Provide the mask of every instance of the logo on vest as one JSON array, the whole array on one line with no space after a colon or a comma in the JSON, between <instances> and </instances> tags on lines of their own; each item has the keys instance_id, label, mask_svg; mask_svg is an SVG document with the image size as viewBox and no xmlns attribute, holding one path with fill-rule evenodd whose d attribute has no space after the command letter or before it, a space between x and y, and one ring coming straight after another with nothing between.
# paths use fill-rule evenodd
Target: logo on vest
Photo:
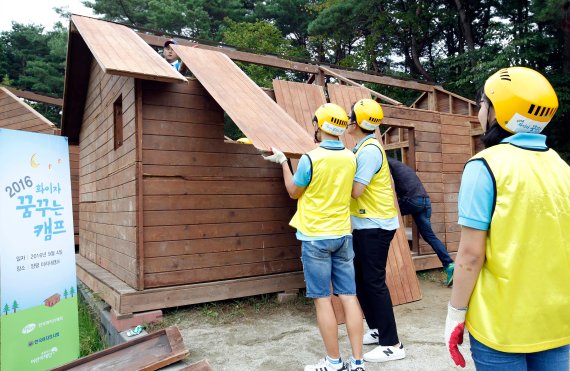
<instances>
[{"instance_id":1,"label":"logo on vest","mask_svg":"<svg viewBox=\"0 0 570 371\"><path fill-rule=\"evenodd\" d=\"M366 214L366 210L364 209L359 209L359 214Z\"/></svg>"}]
</instances>

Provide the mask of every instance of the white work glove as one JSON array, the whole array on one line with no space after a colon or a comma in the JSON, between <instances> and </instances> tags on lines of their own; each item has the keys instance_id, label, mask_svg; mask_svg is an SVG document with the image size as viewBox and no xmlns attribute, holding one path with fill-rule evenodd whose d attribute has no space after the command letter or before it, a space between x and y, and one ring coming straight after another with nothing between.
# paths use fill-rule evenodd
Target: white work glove
<instances>
[{"instance_id":1,"label":"white work glove","mask_svg":"<svg viewBox=\"0 0 570 371\"><path fill-rule=\"evenodd\" d=\"M448 311L445 328L445 344L455 364L463 368L464 368L466 364L465 359L459 350L458 345L461 345L463 342L465 322L466 313L467 309L456 309L448 302Z\"/></svg>"},{"instance_id":2,"label":"white work glove","mask_svg":"<svg viewBox=\"0 0 570 371\"><path fill-rule=\"evenodd\" d=\"M280 164L282 164L287 161L287 158L284 153L279 150L276 148L272 147L271 149L273 154L268 156L263 156L264 159L268 161L273 162Z\"/></svg>"}]
</instances>

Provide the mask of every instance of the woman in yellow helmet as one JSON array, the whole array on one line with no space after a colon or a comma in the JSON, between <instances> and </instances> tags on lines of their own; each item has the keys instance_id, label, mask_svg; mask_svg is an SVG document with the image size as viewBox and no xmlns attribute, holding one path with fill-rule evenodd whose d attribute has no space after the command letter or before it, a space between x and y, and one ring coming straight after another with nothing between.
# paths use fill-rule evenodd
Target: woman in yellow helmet
<instances>
[{"instance_id":1,"label":"woman in yellow helmet","mask_svg":"<svg viewBox=\"0 0 570 371\"><path fill-rule=\"evenodd\" d=\"M539 134L550 121L558 108L558 100L555 92L546 78L534 70L521 67L501 69L486 81L480 99L479 119L485 131L483 142L487 148L472 158L465 166L459 194L459 223L462 227L459 249L456 259L454 285L448 308L445 332L446 345L455 364L465 367L465 361L458 348L463 339L464 326L469 330L472 356L477 370L534 370L569 371L570 321L570 168L555 151L547 147L545 135Z\"/></svg>"}]
</instances>

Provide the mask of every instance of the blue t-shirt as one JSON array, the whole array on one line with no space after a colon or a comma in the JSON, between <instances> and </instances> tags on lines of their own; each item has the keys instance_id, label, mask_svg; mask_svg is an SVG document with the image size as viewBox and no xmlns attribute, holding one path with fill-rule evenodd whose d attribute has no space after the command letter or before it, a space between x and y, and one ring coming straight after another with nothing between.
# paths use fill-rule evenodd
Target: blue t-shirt
<instances>
[{"instance_id":1,"label":"blue t-shirt","mask_svg":"<svg viewBox=\"0 0 570 371\"><path fill-rule=\"evenodd\" d=\"M367 145L359 152L356 158L357 168L354 181L365 185L369 184L372 178L381 168L383 161L380 149L373 145ZM398 228L399 226L398 216L389 219L369 218L363 218L351 216L352 229L368 229L381 228L385 230L393 230ZM365 141L371 138L375 138L375 134L370 134L358 142L353 151L356 153L364 141Z\"/></svg>"},{"instance_id":2,"label":"blue t-shirt","mask_svg":"<svg viewBox=\"0 0 570 371\"><path fill-rule=\"evenodd\" d=\"M311 161L305 153L301 157L297 167L297 170L293 177L294 184L300 187L306 187L310 184L312 173ZM296 236L297 239L303 241L334 239L342 237L343 236L306 236L297 229ZM320 147L327 149L331 149L336 150L345 148L343 143L341 141L331 140L325 140L320 143Z\"/></svg>"},{"instance_id":3,"label":"blue t-shirt","mask_svg":"<svg viewBox=\"0 0 570 371\"><path fill-rule=\"evenodd\" d=\"M460 225L480 230L488 230L491 222L492 214L492 209L495 191L494 184L488 169L481 160L473 160L466 164L462 177L458 200L458 211L459 217L458 222ZM531 149L546 149L546 137L541 134L519 133L502 140L501 143L510 143L519 147Z\"/></svg>"}]
</instances>

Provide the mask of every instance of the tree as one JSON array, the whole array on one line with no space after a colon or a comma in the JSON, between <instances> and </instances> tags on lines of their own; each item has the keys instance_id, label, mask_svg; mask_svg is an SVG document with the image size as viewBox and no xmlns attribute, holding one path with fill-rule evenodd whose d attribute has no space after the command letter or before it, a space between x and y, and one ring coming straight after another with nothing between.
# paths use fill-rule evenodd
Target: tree
<instances>
[{"instance_id":1,"label":"tree","mask_svg":"<svg viewBox=\"0 0 570 371\"><path fill-rule=\"evenodd\" d=\"M3 313L4 311L5 315L8 315L9 309L10 311L10 307L7 302L3 308Z\"/></svg>"},{"instance_id":2,"label":"tree","mask_svg":"<svg viewBox=\"0 0 570 371\"><path fill-rule=\"evenodd\" d=\"M217 40L221 40L221 29L226 17L235 21L243 21L252 14L254 2L235 0L126 0L119 1L110 0L85 1L86 6L92 8L95 14L102 15L104 19L127 24L139 28L146 28L184 36Z\"/></svg>"},{"instance_id":3,"label":"tree","mask_svg":"<svg viewBox=\"0 0 570 371\"><path fill-rule=\"evenodd\" d=\"M75 292L75 288L72 286L70 289L69 294L70 292L71 297L74 297Z\"/></svg>"},{"instance_id":4,"label":"tree","mask_svg":"<svg viewBox=\"0 0 570 371\"><path fill-rule=\"evenodd\" d=\"M6 73L3 77L3 81L18 89L30 91L40 94L55 97L62 97L67 41L67 31L59 21L54 26L54 31L45 32L43 27L35 25L25 25L13 22L12 30L0 33L2 60L6 67ZM53 106L41 103L31 103L32 107L58 126L60 122L60 107Z\"/></svg>"},{"instance_id":5,"label":"tree","mask_svg":"<svg viewBox=\"0 0 570 371\"><path fill-rule=\"evenodd\" d=\"M17 313L16 312L19 307L19 306L16 300L14 300L12 304L12 307L13 313Z\"/></svg>"},{"instance_id":6,"label":"tree","mask_svg":"<svg viewBox=\"0 0 570 371\"><path fill-rule=\"evenodd\" d=\"M64 299L68 299L67 298L69 294L67 290L68 289L65 289L63 295L64 295Z\"/></svg>"}]
</instances>

